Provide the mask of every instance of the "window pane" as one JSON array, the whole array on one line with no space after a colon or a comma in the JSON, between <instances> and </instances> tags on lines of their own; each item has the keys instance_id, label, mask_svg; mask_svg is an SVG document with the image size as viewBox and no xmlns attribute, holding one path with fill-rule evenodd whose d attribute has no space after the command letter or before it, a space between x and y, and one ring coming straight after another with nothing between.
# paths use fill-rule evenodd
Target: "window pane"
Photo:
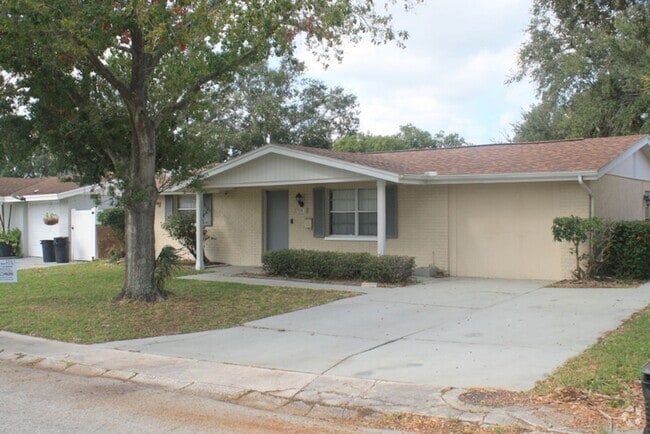
<instances>
[{"instance_id":1,"label":"window pane","mask_svg":"<svg viewBox=\"0 0 650 434\"><path fill-rule=\"evenodd\" d=\"M331 227L331 235L354 235L354 225L355 217L354 213L332 213L330 221Z\"/></svg>"},{"instance_id":2,"label":"window pane","mask_svg":"<svg viewBox=\"0 0 650 434\"><path fill-rule=\"evenodd\" d=\"M377 213L363 212L365 213L359 213L359 235L377 235Z\"/></svg>"},{"instance_id":3,"label":"window pane","mask_svg":"<svg viewBox=\"0 0 650 434\"><path fill-rule=\"evenodd\" d=\"M355 211L355 190L331 190L331 211Z\"/></svg>"},{"instance_id":4,"label":"window pane","mask_svg":"<svg viewBox=\"0 0 650 434\"><path fill-rule=\"evenodd\" d=\"M377 189L358 189L359 201L359 210L364 211L377 211Z\"/></svg>"},{"instance_id":5,"label":"window pane","mask_svg":"<svg viewBox=\"0 0 650 434\"><path fill-rule=\"evenodd\" d=\"M193 195L181 195L183 196L179 196L178 205L178 209L195 209L195 201L196 197Z\"/></svg>"},{"instance_id":6,"label":"window pane","mask_svg":"<svg viewBox=\"0 0 650 434\"><path fill-rule=\"evenodd\" d=\"M179 208L178 213L181 214L189 216L187 218L192 220L193 221L194 221L196 217L196 213L195 210L190 210L186 209L180 210Z\"/></svg>"}]
</instances>

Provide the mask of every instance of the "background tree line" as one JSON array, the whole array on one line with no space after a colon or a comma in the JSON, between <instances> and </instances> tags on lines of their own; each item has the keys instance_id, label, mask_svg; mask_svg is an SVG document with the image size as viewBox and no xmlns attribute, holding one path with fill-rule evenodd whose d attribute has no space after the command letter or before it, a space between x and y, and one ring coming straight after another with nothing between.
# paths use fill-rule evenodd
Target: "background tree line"
<instances>
[{"instance_id":1,"label":"background tree line","mask_svg":"<svg viewBox=\"0 0 650 434\"><path fill-rule=\"evenodd\" d=\"M650 133L650 3L646 0L534 0L531 12L531 18L527 31L529 38L519 51L519 68L512 80L521 80L528 76L535 83L539 101L528 111L524 113L522 121L515 125L514 141L550 140L578 137L596 137Z\"/></svg>"}]
</instances>

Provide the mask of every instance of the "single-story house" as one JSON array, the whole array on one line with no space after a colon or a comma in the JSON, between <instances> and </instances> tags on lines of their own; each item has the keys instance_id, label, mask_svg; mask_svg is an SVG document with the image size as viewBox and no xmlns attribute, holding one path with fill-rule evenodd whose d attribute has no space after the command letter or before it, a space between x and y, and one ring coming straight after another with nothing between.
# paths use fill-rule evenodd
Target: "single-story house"
<instances>
[{"instance_id":1,"label":"single-story house","mask_svg":"<svg viewBox=\"0 0 650 434\"><path fill-rule=\"evenodd\" d=\"M197 224L205 227L210 238L204 245L209 260L239 265L260 265L263 252L283 248L328 250L414 256L418 267L434 266L448 275L505 278L561 279L570 275L574 263L567 243L553 242L551 230L552 220L558 216L597 216L613 219L644 219L650 217L650 135L629 136L510 144L499 144L454 148L371 153L349 153L295 146L267 145L204 171L202 193L195 193L181 185L163 193L157 209L156 241L158 249L171 242L160 226L166 215L175 212L191 212L201 216Z\"/></svg>"},{"instance_id":2,"label":"single-story house","mask_svg":"<svg viewBox=\"0 0 650 434\"><path fill-rule=\"evenodd\" d=\"M71 258L81 260L93 260L96 256L95 226L96 218L96 208L109 205L109 198L104 190L96 186L81 186L74 182L61 181L57 177L23 178L0 177L0 204L4 210L5 225L10 224L10 228L18 228L22 231L21 254L25 256L43 257L41 240L51 240L56 237L68 237L71 253ZM57 214L58 223L49 225L44 222L45 213Z\"/></svg>"}]
</instances>

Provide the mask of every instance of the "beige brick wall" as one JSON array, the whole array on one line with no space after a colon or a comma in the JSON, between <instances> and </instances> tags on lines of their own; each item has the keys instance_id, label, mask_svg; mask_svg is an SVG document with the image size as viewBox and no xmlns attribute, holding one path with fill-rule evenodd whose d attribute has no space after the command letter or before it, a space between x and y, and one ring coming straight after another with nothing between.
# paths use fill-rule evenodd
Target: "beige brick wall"
<instances>
[{"instance_id":1,"label":"beige brick wall","mask_svg":"<svg viewBox=\"0 0 650 434\"><path fill-rule=\"evenodd\" d=\"M205 227L209 238L205 243L205 253L209 261L240 265L260 265L262 246L262 191L258 189L239 189L226 192L212 193L213 224ZM162 228L165 216L164 196L159 199L160 206L156 206L155 225L156 252L166 245L170 245L180 250L182 256L186 259L194 259L191 255Z\"/></svg>"},{"instance_id":2,"label":"beige brick wall","mask_svg":"<svg viewBox=\"0 0 650 434\"><path fill-rule=\"evenodd\" d=\"M387 240L388 253L412 256L416 257L416 266L422 266L434 265L446 273L449 269L448 240L449 217L448 208L448 186L420 186L398 185L398 238Z\"/></svg>"},{"instance_id":3,"label":"beige brick wall","mask_svg":"<svg viewBox=\"0 0 650 434\"><path fill-rule=\"evenodd\" d=\"M237 189L213 194L213 226L208 229L208 235L212 238L206 242L206 256L211 260L236 265L257 265L261 264L262 244L262 189Z\"/></svg>"}]
</instances>

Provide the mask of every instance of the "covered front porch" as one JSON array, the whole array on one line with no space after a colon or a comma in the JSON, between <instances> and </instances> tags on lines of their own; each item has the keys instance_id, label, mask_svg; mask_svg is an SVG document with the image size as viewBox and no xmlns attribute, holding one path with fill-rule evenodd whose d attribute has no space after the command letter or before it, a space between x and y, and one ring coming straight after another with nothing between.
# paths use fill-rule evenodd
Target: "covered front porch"
<instances>
[{"instance_id":1,"label":"covered front porch","mask_svg":"<svg viewBox=\"0 0 650 434\"><path fill-rule=\"evenodd\" d=\"M396 190L394 185L387 186L386 180L377 179L356 182L293 184L288 180L278 185L220 186L215 182L205 185L203 191L194 193L197 234L197 251L205 250L208 258L240 265L259 265L264 252L283 248L371 252L381 256L387 252L387 238L396 236ZM206 199L213 201L208 206L212 215L212 221L206 221ZM200 254L196 261L196 268L200 270L206 266ZM206 245L203 236L204 228L209 236Z\"/></svg>"},{"instance_id":2,"label":"covered front porch","mask_svg":"<svg viewBox=\"0 0 650 434\"><path fill-rule=\"evenodd\" d=\"M402 180L396 173L289 147L268 145L208 170L202 174L200 192L181 184L165 194L194 195L194 208L197 230L196 251L205 251L209 259L239 265L259 265L265 252L284 248L368 252L382 255L388 252L388 239L397 237L397 185ZM196 260L196 269L205 268L203 257ZM201 235L205 229L208 235L208 244Z\"/></svg>"}]
</instances>

